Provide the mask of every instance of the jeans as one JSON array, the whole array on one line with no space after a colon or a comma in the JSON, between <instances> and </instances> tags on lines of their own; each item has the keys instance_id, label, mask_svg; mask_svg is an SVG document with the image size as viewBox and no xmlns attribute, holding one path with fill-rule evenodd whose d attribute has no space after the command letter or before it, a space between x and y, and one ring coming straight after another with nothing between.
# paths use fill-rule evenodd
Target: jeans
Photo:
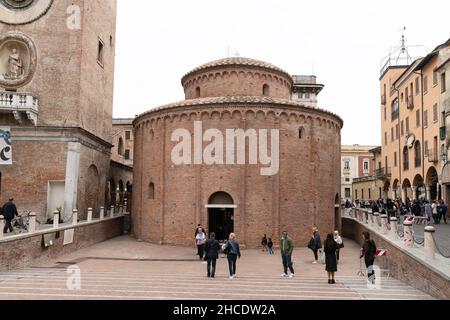
<instances>
[{"instance_id":1,"label":"jeans","mask_svg":"<svg viewBox=\"0 0 450 320\"><path fill-rule=\"evenodd\" d=\"M315 261L318 261L318 250L320 249L314 249L313 251L315 259Z\"/></svg>"},{"instance_id":2,"label":"jeans","mask_svg":"<svg viewBox=\"0 0 450 320\"><path fill-rule=\"evenodd\" d=\"M207 258L207 276L210 277L215 277L216 265L217 259L213 258Z\"/></svg>"},{"instance_id":3,"label":"jeans","mask_svg":"<svg viewBox=\"0 0 450 320\"><path fill-rule=\"evenodd\" d=\"M7 233L9 229L9 232L13 232L14 230L11 223L12 221L12 219L5 219L5 226L3 230L3 233Z\"/></svg>"},{"instance_id":4,"label":"jeans","mask_svg":"<svg viewBox=\"0 0 450 320\"><path fill-rule=\"evenodd\" d=\"M365 258L365 263L368 270L368 276L369 280L374 281L375 279L375 272L373 268L374 263L374 259L371 259Z\"/></svg>"},{"instance_id":5,"label":"jeans","mask_svg":"<svg viewBox=\"0 0 450 320\"><path fill-rule=\"evenodd\" d=\"M440 216L440 220L444 219L444 222L447 223L446 216L448 214L444 213L446 214L442 213Z\"/></svg>"},{"instance_id":6,"label":"jeans","mask_svg":"<svg viewBox=\"0 0 450 320\"><path fill-rule=\"evenodd\" d=\"M227 257L228 261L229 269L230 276L232 276L236 275L236 267L237 255L231 254L230 253Z\"/></svg>"},{"instance_id":7,"label":"jeans","mask_svg":"<svg viewBox=\"0 0 450 320\"><path fill-rule=\"evenodd\" d=\"M269 253L270 254L274 254L274 252L273 247L268 247Z\"/></svg>"},{"instance_id":8,"label":"jeans","mask_svg":"<svg viewBox=\"0 0 450 320\"><path fill-rule=\"evenodd\" d=\"M293 267L292 257L291 255L283 254L282 255L282 259L284 271L284 274L287 274L288 272L288 267L292 274L295 274Z\"/></svg>"},{"instance_id":9,"label":"jeans","mask_svg":"<svg viewBox=\"0 0 450 320\"><path fill-rule=\"evenodd\" d=\"M204 256L205 253L204 250L205 245L197 245L198 253L200 259L202 260Z\"/></svg>"}]
</instances>

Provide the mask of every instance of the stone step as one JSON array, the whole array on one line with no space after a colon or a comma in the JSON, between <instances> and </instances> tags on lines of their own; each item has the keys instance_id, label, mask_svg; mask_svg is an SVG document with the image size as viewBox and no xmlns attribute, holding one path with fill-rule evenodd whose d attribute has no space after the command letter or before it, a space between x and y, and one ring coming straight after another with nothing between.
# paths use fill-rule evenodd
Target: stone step
<instances>
[{"instance_id":1,"label":"stone step","mask_svg":"<svg viewBox=\"0 0 450 320\"><path fill-rule=\"evenodd\" d=\"M67 299L176 299L203 300L207 299L234 300L246 299L253 300L303 300L324 299L328 300L391 299L424 300L433 298L394 279L383 280L381 290L372 290L367 287L365 278L359 277L336 277L337 284L332 286L327 284L327 279L323 277L297 277L290 279L273 276L250 275L240 276L232 281L223 275L213 279L209 279L202 275L193 273L183 274L152 274L141 272L128 273L124 275L118 272L83 272L81 280L81 290L71 291L67 289L66 282L69 276L63 268L30 268L0 275L0 299L53 299L57 297Z\"/></svg>"}]
</instances>

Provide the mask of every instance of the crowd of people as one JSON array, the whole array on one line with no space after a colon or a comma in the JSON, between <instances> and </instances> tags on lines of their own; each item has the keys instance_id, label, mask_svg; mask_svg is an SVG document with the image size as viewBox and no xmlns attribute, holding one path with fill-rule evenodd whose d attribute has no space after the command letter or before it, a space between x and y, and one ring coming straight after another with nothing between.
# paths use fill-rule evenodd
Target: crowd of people
<instances>
[{"instance_id":1,"label":"crowd of people","mask_svg":"<svg viewBox=\"0 0 450 320\"><path fill-rule=\"evenodd\" d=\"M199 258L206 261L208 278L215 278L217 261L221 252L228 259L229 279L235 279L237 272L237 261L241 256L239 244L234 233L231 233L228 240L221 245L216 238L216 234L212 232L207 240L205 229L199 224L195 232L195 241ZM335 275L338 270L338 263L340 259L340 251L344 246L344 242L338 231L328 234L323 244L317 227L313 227L310 241L307 246L312 252L314 257L313 264L319 264L319 258L321 263L325 264L325 270L328 275L328 284L336 284ZM294 278L295 274L293 254L294 250L294 240L289 236L288 231L284 230L281 236L279 249L280 251L283 270L282 277ZM374 283L374 277L373 266L375 258L375 253L377 249L374 241L370 239L369 233L365 232L363 235L363 242L360 259L364 258L368 272L369 280ZM270 255L274 254L273 241L265 233L261 240L262 252L268 252Z\"/></svg>"},{"instance_id":2,"label":"crowd of people","mask_svg":"<svg viewBox=\"0 0 450 320\"><path fill-rule=\"evenodd\" d=\"M378 212L382 214L386 214L390 223L390 217L397 217L399 220L403 217L407 215L426 218L429 224L434 223L434 224L447 223L448 206L441 200L429 201L424 199L411 201L408 197L405 203L399 198L392 200L392 199L372 201L373 200L363 201L357 200L354 202L347 200L344 207L347 209L355 207L360 208L372 209L372 212Z\"/></svg>"}]
</instances>

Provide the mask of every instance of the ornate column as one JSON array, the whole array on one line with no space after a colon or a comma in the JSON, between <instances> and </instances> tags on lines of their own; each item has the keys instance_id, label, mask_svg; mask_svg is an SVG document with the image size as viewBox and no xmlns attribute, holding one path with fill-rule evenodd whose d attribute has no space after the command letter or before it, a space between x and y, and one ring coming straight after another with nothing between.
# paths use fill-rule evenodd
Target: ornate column
<instances>
[{"instance_id":1,"label":"ornate column","mask_svg":"<svg viewBox=\"0 0 450 320\"><path fill-rule=\"evenodd\" d=\"M426 188L426 199L431 202L432 201L431 196L431 185L427 185Z\"/></svg>"},{"instance_id":2,"label":"ornate column","mask_svg":"<svg viewBox=\"0 0 450 320\"><path fill-rule=\"evenodd\" d=\"M402 188L401 191L401 196L403 203L406 203L406 197L407 199L406 194L406 188Z\"/></svg>"}]
</instances>

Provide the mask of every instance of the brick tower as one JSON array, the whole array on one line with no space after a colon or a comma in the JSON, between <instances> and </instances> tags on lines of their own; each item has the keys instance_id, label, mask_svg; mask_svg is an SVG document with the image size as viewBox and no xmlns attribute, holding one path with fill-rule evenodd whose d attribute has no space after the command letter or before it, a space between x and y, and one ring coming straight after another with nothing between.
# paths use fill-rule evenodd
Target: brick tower
<instances>
[{"instance_id":1,"label":"brick tower","mask_svg":"<svg viewBox=\"0 0 450 320\"><path fill-rule=\"evenodd\" d=\"M95 209L105 204L105 193L110 161L114 72L116 13L116 0L0 0L0 130L1 141L0 180L0 199L3 203L7 198L14 197L19 208L36 211L39 220L46 220L56 209L61 208L64 218L69 220L73 208L78 208L82 217L89 206Z\"/></svg>"}]
</instances>

